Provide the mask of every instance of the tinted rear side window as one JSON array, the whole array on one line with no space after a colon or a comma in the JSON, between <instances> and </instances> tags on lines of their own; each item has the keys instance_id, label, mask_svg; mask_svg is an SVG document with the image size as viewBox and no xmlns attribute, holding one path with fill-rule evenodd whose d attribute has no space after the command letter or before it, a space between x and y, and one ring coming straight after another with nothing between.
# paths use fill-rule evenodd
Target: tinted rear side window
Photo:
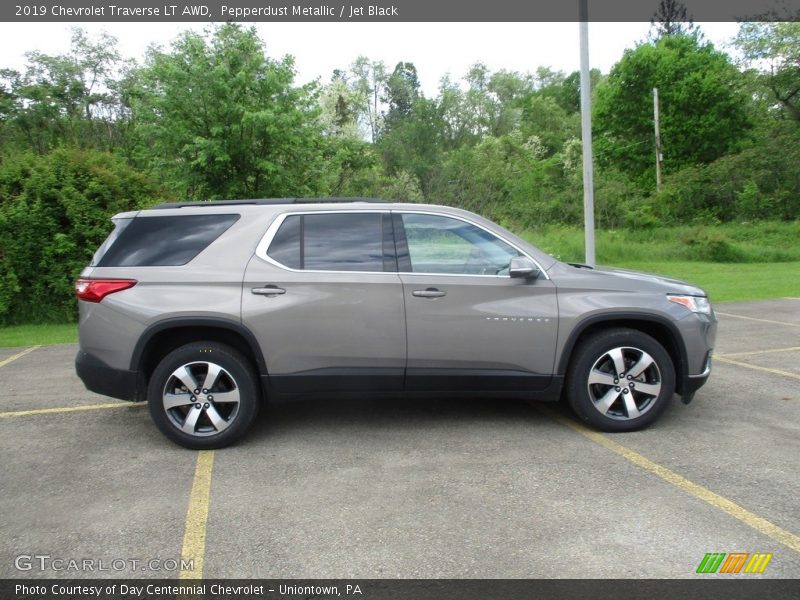
<instances>
[{"instance_id":1,"label":"tinted rear side window","mask_svg":"<svg viewBox=\"0 0 800 600\"><path fill-rule=\"evenodd\" d=\"M196 215L135 218L119 235L96 265L100 267L137 266L177 266L186 264L207 247L240 218L237 214L210 214L208 215Z\"/></svg>"},{"instance_id":2,"label":"tinted rear side window","mask_svg":"<svg viewBox=\"0 0 800 600\"><path fill-rule=\"evenodd\" d=\"M278 262L292 269L302 269L301 250L301 228L302 216L295 215L287 217L274 237L271 243L268 251L268 255Z\"/></svg>"},{"instance_id":3,"label":"tinted rear side window","mask_svg":"<svg viewBox=\"0 0 800 600\"><path fill-rule=\"evenodd\" d=\"M269 257L289 268L322 271L355 271L378 272L396 270L392 239L390 214L386 213L343 213L337 214L292 215L286 218L275 235L267 251Z\"/></svg>"},{"instance_id":4,"label":"tinted rear side window","mask_svg":"<svg viewBox=\"0 0 800 600\"><path fill-rule=\"evenodd\" d=\"M310 270L361 271L383 271L383 234L381 213L368 213L366 214L339 214L305 215L304 220L304 268Z\"/></svg>"}]
</instances>

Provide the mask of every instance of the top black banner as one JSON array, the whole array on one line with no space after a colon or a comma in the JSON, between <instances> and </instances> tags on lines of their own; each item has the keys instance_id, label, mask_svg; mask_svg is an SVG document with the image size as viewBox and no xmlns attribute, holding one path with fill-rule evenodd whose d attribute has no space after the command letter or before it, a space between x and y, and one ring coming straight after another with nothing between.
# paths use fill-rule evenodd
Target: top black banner
<instances>
[{"instance_id":1,"label":"top black banner","mask_svg":"<svg viewBox=\"0 0 800 600\"><path fill-rule=\"evenodd\" d=\"M13 0L0 3L0 20L10 22L223 22L227 21L248 22L354 22L358 21L389 22L566 22L579 20L579 0L390 0L200 0L196 2L180 0ZM800 0L684 0L688 18L696 22L751 21L800 21ZM588 20L595 22L649 22L658 11L661 0L588 0Z\"/></svg>"}]
</instances>

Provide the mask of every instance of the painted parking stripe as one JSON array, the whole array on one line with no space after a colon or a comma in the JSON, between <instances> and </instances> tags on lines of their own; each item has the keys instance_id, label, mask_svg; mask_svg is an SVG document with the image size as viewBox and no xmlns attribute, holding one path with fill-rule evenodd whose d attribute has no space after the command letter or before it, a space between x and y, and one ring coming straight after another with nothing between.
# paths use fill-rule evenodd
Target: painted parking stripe
<instances>
[{"instance_id":1,"label":"painted parking stripe","mask_svg":"<svg viewBox=\"0 0 800 600\"><path fill-rule=\"evenodd\" d=\"M721 357L726 358L740 357L753 356L761 354L774 353L789 352L800 351L800 346L794 346L796 347L780 348L752 351L717 354L713 355L717 358Z\"/></svg>"},{"instance_id":2,"label":"painted parking stripe","mask_svg":"<svg viewBox=\"0 0 800 600\"><path fill-rule=\"evenodd\" d=\"M35 345L24 350L1 361L0 362L0 368L5 366L10 363L28 354L41 347L40 345Z\"/></svg>"},{"instance_id":3,"label":"painted parking stripe","mask_svg":"<svg viewBox=\"0 0 800 600\"><path fill-rule=\"evenodd\" d=\"M714 356L714 360L717 361L751 369L800 380L800 374L790 372L782 370L745 363L722 356Z\"/></svg>"},{"instance_id":4,"label":"painted parking stripe","mask_svg":"<svg viewBox=\"0 0 800 600\"><path fill-rule=\"evenodd\" d=\"M621 456L634 464L656 476L748 525L748 526L795 551L800 553L800 536L782 528L729 500L661 465L632 450L613 441L607 437L561 415L542 405L535 405L538 410L560 423L572 429L592 441Z\"/></svg>"},{"instance_id":5,"label":"painted parking stripe","mask_svg":"<svg viewBox=\"0 0 800 600\"><path fill-rule=\"evenodd\" d=\"M800 323L793 323L773 320L767 319L757 318L746 316L723 312L715 311L716 314L721 316L730 317L758 322L762 322L780 325L796 327L800 327Z\"/></svg>"},{"instance_id":6,"label":"painted parking stripe","mask_svg":"<svg viewBox=\"0 0 800 600\"><path fill-rule=\"evenodd\" d=\"M141 402L115 402L111 403L104 403L62 407L10 411L0 412L0 418L20 417L37 415L67 413L81 411L106 409L143 406L147 403Z\"/></svg>"},{"instance_id":7,"label":"painted parking stripe","mask_svg":"<svg viewBox=\"0 0 800 600\"><path fill-rule=\"evenodd\" d=\"M202 579L206 537L206 527L208 515L210 496L211 479L214 457L214 450L198 451L196 467L185 524L185 530L181 556L183 565L188 561L193 561L194 570L182 570L179 574L179 579Z\"/></svg>"}]
</instances>

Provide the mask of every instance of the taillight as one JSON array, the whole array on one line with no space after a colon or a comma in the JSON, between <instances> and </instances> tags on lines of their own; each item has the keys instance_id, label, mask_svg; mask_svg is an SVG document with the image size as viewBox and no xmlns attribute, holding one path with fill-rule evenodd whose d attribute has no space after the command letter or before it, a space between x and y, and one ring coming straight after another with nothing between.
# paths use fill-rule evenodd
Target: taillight
<instances>
[{"instance_id":1,"label":"taillight","mask_svg":"<svg viewBox=\"0 0 800 600\"><path fill-rule=\"evenodd\" d=\"M97 303L110 294L130 288L136 285L137 281L130 279L78 279L75 286L75 293L78 298L85 301Z\"/></svg>"}]
</instances>

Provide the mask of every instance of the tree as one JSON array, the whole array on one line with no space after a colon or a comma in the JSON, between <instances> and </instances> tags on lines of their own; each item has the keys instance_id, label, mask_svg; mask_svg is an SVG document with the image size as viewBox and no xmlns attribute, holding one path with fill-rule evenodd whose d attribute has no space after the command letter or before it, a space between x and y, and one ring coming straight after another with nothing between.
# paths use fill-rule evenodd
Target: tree
<instances>
[{"instance_id":1,"label":"tree","mask_svg":"<svg viewBox=\"0 0 800 600\"><path fill-rule=\"evenodd\" d=\"M534 78L530 75L524 75L513 71L501 70L492 73L487 66L481 63L477 63L471 66L464 79L467 85L466 91L462 91L460 86L445 76L440 86L440 101L449 132L448 138L463 143L475 143L487 135L500 136L511 132L519 126L524 101L534 88Z\"/></svg>"},{"instance_id":2,"label":"tree","mask_svg":"<svg viewBox=\"0 0 800 600\"><path fill-rule=\"evenodd\" d=\"M535 95L542 97L551 98L563 109L569 114L580 113L580 71L575 71L567 75L560 73L560 77L554 77L541 84L535 92ZM602 73L597 69L590 69L590 86L592 90L596 89L604 79Z\"/></svg>"},{"instance_id":3,"label":"tree","mask_svg":"<svg viewBox=\"0 0 800 600\"><path fill-rule=\"evenodd\" d=\"M678 0L661 0L657 10L651 21L651 28L649 36L654 41L666 36L681 35L689 35L696 32L693 22L687 11L686 6Z\"/></svg>"},{"instance_id":4,"label":"tree","mask_svg":"<svg viewBox=\"0 0 800 600\"><path fill-rule=\"evenodd\" d=\"M19 99L17 95L14 91L14 85L12 82L20 76L16 71L9 69L0 69L0 143L4 146L12 140L13 136L10 130L11 123L19 109Z\"/></svg>"},{"instance_id":5,"label":"tree","mask_svg":"<svg viewBox=\"0 0 800 600\"><path fill-rule=\"evenodd\" d=\"M387 80L385 88L386 94L386 101L389 107L386 117L386 124L390 127L392 123L410 116L414 103L420 96L419 90L420 86L416 68L412 62L399 62Z\"/></svg>"},{"instance_id":6,"label":"tree","mask_svg":"<svg viewBox=\"0 0 800 600\"><path fill-rule=\"evenodd\" d=\"M361 93L349 85L345 74L339 71L335 74L330 83L323 88L319 96L319 101L321 112L321 119L325 134L336 137L350 137L363 140L363 133L361 129L360 120L364 103L364 99Z\"/></svg>"},{"instance_id":7,"label":"tree","mask_svg":"<svg viewBox=\"0 0 800 600\"><path fill-rule=\"evenodd\" d=\"M372 61L364 56L359 56L351 67L353 78L351 85L363 100L362 114L365 118L371 141L376 142L383 125L384 106L383 101L385 88L388 78L384 63L380 61Z\"/></svg>"},{"instance_id":8,"label":"tree","mask_svg":"<svg viewBox=\"0 0 800 600\"><path fill-rule=\"evenodd\" d=\"M569 114L551 97L534 94L529 96L523 104L520 128L526 137L536 136L540 139L549 156L561 150L568 139L579 137L580 133L580 122L577 113Z\"/></svg>"},{"instance_id":9,"label":"tree","mask_svg":"<svg viewBox=\"0 0 800 600\"><path fill-rule=\"evenodd\" d=\"M445 74L440 83L438 100L443 124L443 141L447 149L457 148L473 142L475 138L470 117L465 109L465 95L458 83L451 80L450 76Z\"/></svg>"},{"instance_id":10,"label":"tree","mask_svg":"<svg viewBox=\"0 0 800 600\"><path fill-rule=\"evenodd\" d=\"M413 174L420 183L423 192L427 190L429 177L437 168L442 159L444 132L445 127L440 108L435 101L418 97L413 103L409 114L391 121L391 126L385 129L378 142L377 147L382 157L387 174L394 176L407 172Z\"/></svg>"},{"instance_id":11,"label":"tree","mask_svg":"<svg viewBox=\"0 0 800 600\"><path fill-rule=\"evenodd\" d=\"M761 68L759 79L779 103L784 113L795 121L800 122L800 22L771 22L767 23L743 23L734 42L742 52L747 63Z\"/></svg>"},{"instance_id":12,"label":"tree","mask_svg":"<svg viewBox=\"0 0 800 600\"><path fill-rule=\"evenodd\" d=\"M471 130L479 137L491 133L493 126L496 121L498 111L496 103L492 97L489 89L490 79L490 72L487 66L481 63L476 63L470 67L465 79L469 87L465 96L465 107L472 125Z\"/></svg>"},{"instance_id":13,"label":"tree","mask_svg":"<svg viewBox=\"0 0 800 600\"><path fill-rule=\"evenodd\" d=\"M314 86L295 87L293 61L289 56L276 61L265 56L264 47L254 28L245 29L229 22L204 35L186 31L173 42L171 51L151 50L144 68L135 73L129 96L134 117L139 124L140 146L139 155L148 166L166 174L176 194L194 199L314 195L320 188L325 166L321 158L323 146Z\"/></svg>"},{"instance_id":14,"label":"tree","mask_svg":"<svg viewBox=\"0 0 800 600\"><path fill-rule=\"evenodd\" d=\"M118 144L117 125L119 102L114 90L114 79L121 64L116 38L104 33L95 40L90 39L84 31L76 28L72 32L70 51L66 54L53 56L34 51L26 54L28 63L23 73L5 69L0 74L0 115L12 131L16 142L21 143L40 153L44 153L60 144L86 148L112 149Z\"/></svg>"},{"instance_id":15,"label":"tree","mask_svg":"<svg viewBox=\"0 0 800 600\"><path fill-rule=\"evenodd\" d=\"M653 108L652 89L659 88L661 116L661 131L665 172L675 171L687 165L710 162L727 153L738 149L750 127L747 96L741 91L742 76L725 54L715 50L711 44L700 42L696 36L674 35L662 38L654 43L645 43L626 51L622 59L614 66L605 82L597 88L594 106L594 123L598 162L616 167L634 177L645 177L646 186L651 186L654 150Z\"/></svg>"}]
</instances>

